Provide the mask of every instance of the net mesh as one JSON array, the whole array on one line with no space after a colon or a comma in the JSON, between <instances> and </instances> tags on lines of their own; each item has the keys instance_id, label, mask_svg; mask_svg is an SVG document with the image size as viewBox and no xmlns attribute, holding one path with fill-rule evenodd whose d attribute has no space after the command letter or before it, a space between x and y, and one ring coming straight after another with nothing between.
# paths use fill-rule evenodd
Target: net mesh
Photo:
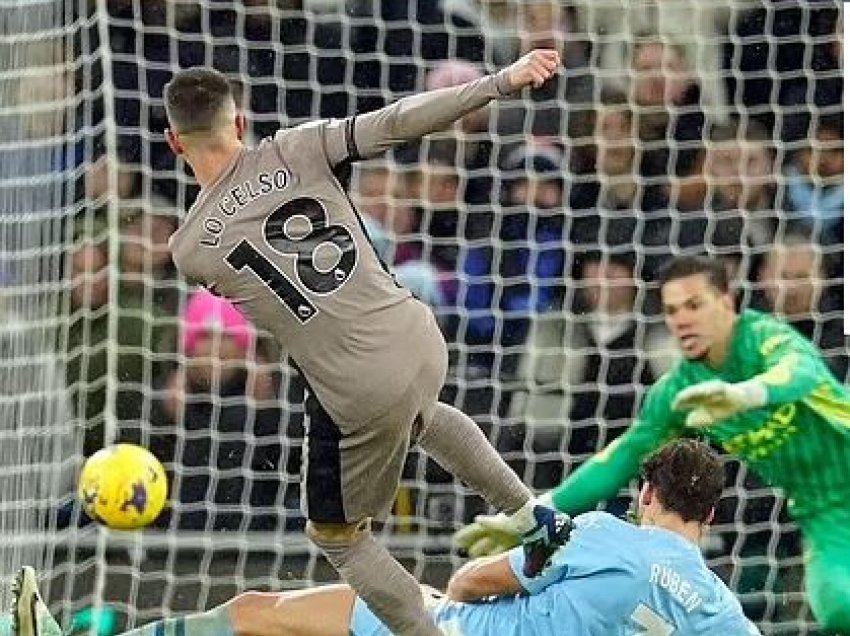
<instances>
[{"instance_id":1,"label":"net mesh","mask_svg":"<svg viewBox=\"0 0 850 636\"><path fill-rule=\"evenodd\" d=\"M377 249L402 282L433 306L450 346L451 368L443 397L472 415L528 485L548 489L626 428L644 392L675 358L659 316L655 275L669 254L707 252L725 261L738 283L740 303L785 314L822 348L836 373L846 381L847 361L840 319L842 184L840 3L754 0L577 1L499 1L255 0L239 2L158 0L27 0L1 8L0 220L3 332L0 377L0 448L9 455L0 472L0 529L17 540L0 547L0 567L6 577L25 560L46 568L50 605L74 631L88 628L85 609L115 610L119 627L147 622L165 612L205 608L247 588L283 589L335 578L332 571L304 539L298 488L303 431L302 384L268 339L190 341L185 313L194 288L176 274L167 252L167 238L197 194L197 185L167 149L162 89L176 68L208 64L228 74L247 114L252 141L304 120L369 111L405 94L454 84L502 67L531 46L558 46L565 63L555 81L469 116L452 129L354 168L351 191ZM781 498L735 461L728 460L729 486L705 550L711 564L740 596L748 613L768 635L817 633L803 596L801 544ZM154 529L124 535L87 524L70 502L74 472L83 456L116 439L143 443L163 460L172 478L173 502ZM392 518L381 536L421 580L441 586L459 560L449 549L449 534L484 505L426 457L412 452ZM629 492L607 506L624 513Z\"/></svg>"}]
</instances>

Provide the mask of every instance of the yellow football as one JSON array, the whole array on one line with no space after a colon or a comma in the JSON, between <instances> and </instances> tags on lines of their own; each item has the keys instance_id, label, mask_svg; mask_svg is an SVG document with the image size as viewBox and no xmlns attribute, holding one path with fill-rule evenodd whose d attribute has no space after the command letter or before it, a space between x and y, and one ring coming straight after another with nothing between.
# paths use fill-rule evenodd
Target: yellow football
<instances>
[{"instance_id":1,"label":"yellow football","mask_svg":"<svg viewBox=\"0 0 850 636\"><path fill-rule=\"evenodd\" d=\"M128 530L140 528L150 524L159 516L167 500L168 485L165 471L159 460L148 450L137 445L121 443L101 449L88 458L82 469L78 485L78 494L87 514L94 519L112 528Z\"/></svg>"}]
</instances>

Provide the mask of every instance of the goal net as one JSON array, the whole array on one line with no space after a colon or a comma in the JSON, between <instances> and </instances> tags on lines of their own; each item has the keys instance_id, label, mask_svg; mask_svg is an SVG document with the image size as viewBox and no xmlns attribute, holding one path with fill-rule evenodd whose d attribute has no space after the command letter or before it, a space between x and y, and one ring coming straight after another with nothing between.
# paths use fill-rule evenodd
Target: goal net
<instances>
[{"instance_id":1,"label":"goal net","mask_svg":"<svg viewBox=\"0 0 850 636\"><path fill-rule=\"evenodd\" d=\"M333 571L304 538L298 483L304 435L303 384L265 335L247 336L238 318L180 278L168 256L167 239L199 192L192 176L167 148L162 88L178 67L211 65L227 74L248 117L250 142L309 119L344 116L377 108L401 96L458 83L497 70L533 46L557 46L565 63L555 80L466 117L453 128L354 167L349 189L377 251L402 283L433 307L449 344L451 367L442 397L472 415L528 485L546 490L626 429L645 391L676 358L660 316L656 275L670 254L706 253L725 262L737 283L739 304L784 314L820 346L837 375L846 381L847 363L840 311L843 219L840 2L745 0L576 0L444 0L440 2L357 0L25 0L0 6L0 128L0 315L0 450L0 532L0 570L6 579L25 561L43 567L49 604L67 628L104 634L173 612L206 608L244 589L287 589L335 579ZM730 458L728 487L705 547L707 558L766 634L817 634L802 588L802 545L781 497ZM441 586L461 560L450 547L451 533L486 505L418 451L412 451L384 541L422 581ZM153 449L168 469L173 493L167 511L152 528L136 533L111 532L87 522L73 501L73 477L84 456L121 439ZM634 489L604 505L625 514Z\"/></svg>"}]
</instances>

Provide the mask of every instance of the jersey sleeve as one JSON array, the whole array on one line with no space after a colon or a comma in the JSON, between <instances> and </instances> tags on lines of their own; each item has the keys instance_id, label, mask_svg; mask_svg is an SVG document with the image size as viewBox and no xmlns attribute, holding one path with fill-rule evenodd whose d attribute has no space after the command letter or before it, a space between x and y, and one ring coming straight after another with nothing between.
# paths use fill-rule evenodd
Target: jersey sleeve
<instances>
[{"instance_id":1,"label":"jersey sleeve","mask_svg":"<svg viewBox=\"0 0 850 636\"><path fill-rule=\"evenodd\" d=\"M575 514L593 509L599 501L611 498L637 474L642 461L647 455L684 431L684 415L671 409L673 398L680 388L685 384L677 371L674 370L658 380L648 392L637 419L625 433L582 465L551 492L553 501L558 510L571 514Z\"/></svg>"},{"instance_id":2,"label":"jersey sleeve","mask_svg":"<svg viewBox=\"0 0 850 636\"><path fill-rule=\"evenodd\" d=\"M540 575L530 578L522 574L525 561L524 549L520 546L511 550L508 556L511 569L524 590L530 595L538 594L550 586L568 577L574 572L583 571L596 566L585 562L594 560L594 555L598 556L598 550L602 547L594 537L605 532L606 520L611 515L601 512L593 512L578 516L574 520L575 527L567 544L560 548L553 557L551 564L545 568Z\"/></svg>"},{"instance_id":3,"label":"jersey sleeve","mask_svg":"<svg viewBox=\"0 0 850 636\"><path fill-rule=\"evenodd\" d=\"M463 116L482 107L492 100L507 94L507 78L503 71L464 84L405 97L383 108L367 113L340 119L327 119L314 121L289 129L280 130L275 138L281 148L285 139L290 145L290 152L295 151L304 156L318 152L333 170L344 163L376 156L398 144L417 139L427 134L443 130Z\"/></svg>"},{"instance_id":4,"label":"jersey sleeve","mask_svg":"<svg viewBox=\"0 0 850 636\"><path fill-rule=\"evenodd\" d=\"M752 378L764 385L767 391L767 405L774 405L793 402L804 398L820 385L833 379L831 374L816 350L799 334L794 332L792 328L777 321L764 319L753 326L758 341L757 345L763 371Z\"/></svg>"},{"instance_id":5,"label":"jersey sleeve","mask_svg":"<svg viewBox=\"0 0 850 636\"><path fill-rule=\"evenodd\" d=\"M422 93L403 98L381 109L341 120L328 120L322 128L324 139L323 143L330 166L335 167L344 162L368 158L384 152L395 145L417 139L427 134L445 129L459 118L484 106L492 100L507 94L507 77L502 73L491 75L456 86Z\"/></svg>"}]
</instances>

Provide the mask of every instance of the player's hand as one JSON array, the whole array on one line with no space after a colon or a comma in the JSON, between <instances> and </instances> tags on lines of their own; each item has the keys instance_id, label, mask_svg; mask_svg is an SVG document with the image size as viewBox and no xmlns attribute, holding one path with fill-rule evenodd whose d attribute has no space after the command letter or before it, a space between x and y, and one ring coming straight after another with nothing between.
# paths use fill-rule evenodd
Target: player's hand
<instances>
[{"instance_id":1,"label":"player's hand","mask_svg":"<svg viewBox=\"0 0 850 636\"><path fill-rule=\"evenodd\" d=\"M704 427L729 418L743 411L764 406L767 400L766 390L762 384L756 381L750 381L738 383L729 383L719 380L709 380L680 391L674 399L673 408L680 411L690 411L686 418L686 425L690 427Z\"/></svg>"},{"instance_id":2,"label":"player's hand","mask_svg":"<svg viewBox=\"0 0 850 636\"><path fill-rule=\"evenodd\" d=\"M514 533L514 526L507 515L501 513L494 515L477 515L474 522L462 528L454 534L453 539L456 546L464 551L472 558L495 555L506 551L520 544L520 537Z\"/></svg>"},{"instance_id":3,"label":"player's hand","mask_svg":"<svg viewBox=\"0 0 850 636\"><path fill-rule=\"evenodd\" d=\"M526 54L502 71L506 74L509 92L516 92L528 86L538 88L555 75L561 63L558 51L553 49L535 49Z\"/></svg>"}]
</instances>

